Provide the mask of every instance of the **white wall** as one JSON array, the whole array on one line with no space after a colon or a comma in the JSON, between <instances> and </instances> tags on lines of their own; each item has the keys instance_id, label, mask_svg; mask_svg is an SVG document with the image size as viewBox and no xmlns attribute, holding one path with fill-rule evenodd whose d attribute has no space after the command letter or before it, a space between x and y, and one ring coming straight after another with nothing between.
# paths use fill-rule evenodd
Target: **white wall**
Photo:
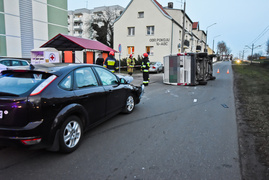
<instances>
[{"instance_id":1,"label":"white wall","mask_svg":"<svg viewBox=\"0 0 269 180\"><path fill-rule=\"evenodd\" d=\"M154 46L154 55L149 56L150 61L156 61L163 62L163 56L170 55L171 43L172 21L164 15L162 13L153 3L152 0L134 0L118 21L114 25L114 49L118 49L117 48L120 43L122 46L122 58L129 56L127 46L135 46L134 56L136 59L138 55L141 55L146 52L146 46ZM147 35L147 30L146 26L151 26L155 26L155 30L154 35ZM135 27L135 36L128 36L128 27ZM144 12L144 18L138 18L138 12ZM159 42L164 39L166 41Z\"/></svg>"},{"instance_id":2,"label":"white wall","mask_svg":"<svg viewBox=\"0 0 269 180\"><path fill-rule=\"evenodd\" d=\"M12 57L15 57L20 58L22 55L21 48L22 50L21 45L21 39L17 37L13 37L7 36L6 38L6 42L7 54ZM14 46L15 45L17 46Z\"/></svg>"}]
</instances>

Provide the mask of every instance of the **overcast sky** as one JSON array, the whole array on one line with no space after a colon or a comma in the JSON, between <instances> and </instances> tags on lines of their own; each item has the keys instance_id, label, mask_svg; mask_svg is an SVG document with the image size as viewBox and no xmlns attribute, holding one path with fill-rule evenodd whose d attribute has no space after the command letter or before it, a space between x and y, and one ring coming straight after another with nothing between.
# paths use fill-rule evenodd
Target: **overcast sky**
<instances>
[{"instance_id":1,"label":"overcast sky","mask_svg":"<svg viewBox=\"0 0 269 180\"><path fill-rule=\"evenodd\" d=\"M200 29L206 31L207 27L215 23L218 23L208 28L208 44L212 49L214 39L214 47L215 51L219 41L224 41L228 47L232 50L232 54L237 57L245 51L245 58L252 53L250 49L245 47L246 45L251 47L253 43L255 48L253 53L263 53L265 56L266 43L269 38L269 15L268 11L269 7L269 0L186 0L186 12L193 22L199 21ZM125 8L129 4L130 0L68 0L68 9L71 10L82 8L92 9L96 7L103 6L119 5ZM183 0L156 0L163 6L167 6L168 2L173 2L176 9L183 9ZM262 47L256 47L260 45Z\"/></svg>"}]
</instances>

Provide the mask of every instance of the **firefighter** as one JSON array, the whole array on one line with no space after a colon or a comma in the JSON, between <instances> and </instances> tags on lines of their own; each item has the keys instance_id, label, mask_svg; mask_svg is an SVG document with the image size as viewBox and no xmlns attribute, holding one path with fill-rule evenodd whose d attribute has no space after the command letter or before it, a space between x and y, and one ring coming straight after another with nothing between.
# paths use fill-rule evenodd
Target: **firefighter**
<instances>
[{"instance_id":1,"label":"firefighter","mask_svg":"<svg viewBox=\"0 0 269 180\"><path fill-rule=\"evenodd\" d=\"M109 54L109 56L107 57L105 61L104 66L105 67L111 71L111 72L115 73L116 69L117 71L119 67L118 68L118 64L115 58L114 59L114 55L115 55L113 51L110 51Z\"/></svg>"},{"instance_id":2,"label":"firefighter","mask_svg":"<svg viewBox=\"0 0 269 180\"><path fill-rule=\"evenodd\" d=\"M131 53L129 57L127 60L127 71L130 76L132 76L133 72L133 69L135 65L135 61L134 61Z\"/></svg>"},{"instance_id":3,"label":"firefighter","mask_svg":"<svg viewBox=\"0 0 269 180\"><path fill-rule=\"evenodd\" d=\"M148 86L149 82L149 74L150 62L148 58L148 53L144 53L143 56L142 64L141 68L143 73L143 84L146 86Z\"/></svg>"}]
</instances>

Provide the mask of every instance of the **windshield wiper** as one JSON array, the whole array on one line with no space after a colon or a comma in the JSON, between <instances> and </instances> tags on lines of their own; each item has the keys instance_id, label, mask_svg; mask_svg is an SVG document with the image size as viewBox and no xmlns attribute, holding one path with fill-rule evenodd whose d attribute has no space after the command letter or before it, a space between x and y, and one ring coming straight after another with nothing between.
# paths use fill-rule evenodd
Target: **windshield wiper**
<instances>
[{"instance_id":1,"label":"windshield wiper","mask_svg":"<svg viewBox=\"0 0 269 180\"><path fill-rule=\"evenodd\" d=\"M18 97L19 95L11 93L4 92L0 92L0 96L13 96Z\"/></svg>"}]
</instances>

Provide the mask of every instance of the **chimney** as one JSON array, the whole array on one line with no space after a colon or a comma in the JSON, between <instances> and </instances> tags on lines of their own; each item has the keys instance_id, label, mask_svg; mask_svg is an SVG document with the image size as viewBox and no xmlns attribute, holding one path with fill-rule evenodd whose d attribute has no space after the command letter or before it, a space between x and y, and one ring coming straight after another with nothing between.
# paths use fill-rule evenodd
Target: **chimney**
<instances>
[{"instance_id":1,"label":"chimney","mask_svg":"<svg viewBox=\"0 0 269 180\"><path fill-rule=\"evenodd\" d=\"M173 2L168 2L168 8L174 9L173 8Z\"/></svg>"}]
</instances>

